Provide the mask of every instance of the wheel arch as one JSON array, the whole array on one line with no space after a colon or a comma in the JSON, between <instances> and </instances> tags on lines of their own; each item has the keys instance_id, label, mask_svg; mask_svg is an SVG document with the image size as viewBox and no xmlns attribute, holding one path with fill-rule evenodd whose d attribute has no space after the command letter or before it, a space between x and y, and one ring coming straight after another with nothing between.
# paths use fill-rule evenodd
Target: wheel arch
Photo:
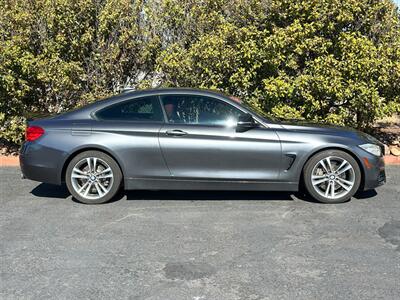
<instances>
[{"instance_id":1,"label":"wheel arch","mask_svg":"<svg viewBox=\"0 0 400 300\"><path fill-rule=\"evenodd\" d=\"M355 159L360 169L361 174L361 178L360 185L358 191L363 190L365 183L365 172L361 159L351 151L348 149L344 147L336 146L330 146L318 149L317 149L310 154L304 162L301 169L300 179L300 183L302 187L304 184L304 169L308 161L313 157L319 153L325 151L332 150L336 150L344 152L348 154Z\"/></svg>"},{"instance_id":2,"label":"wheel arch","mask_svg":"<svg viewBox=\"0 0 400 300\"><path fill-rule=\"evenodd\" d=\"M112 152L107 149L105 149L100 147L92 146L88 146L90 147L85 147L77 149L76 149L68 155L63 164L61 172L61 182L65 182L65 177L67 168L72 159L77 155L83 152L90 151L98 151L106 154L110 156L117 164L120 169L122 175L123 180L125 177L124 174L124 170L120 162Z\"/></svg>"}]
</instances>

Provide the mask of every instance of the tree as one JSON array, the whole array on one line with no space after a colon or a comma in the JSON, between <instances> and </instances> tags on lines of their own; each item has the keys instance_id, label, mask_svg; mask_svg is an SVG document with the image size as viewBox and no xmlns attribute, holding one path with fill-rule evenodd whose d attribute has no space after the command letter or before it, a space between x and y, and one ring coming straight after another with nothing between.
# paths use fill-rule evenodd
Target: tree
<instances>
[{"instance_id":1,"label":"tree","mask_svg":"<svg viewBox=\"0 0 400 300\"><path fill-rule=\"evenodd\" d=\"M178 41L165 49L158 59L158 67L164 75L165 84L183 86L197 86L205 88L219 89L243 98L262 109L281 117L289 116L349 125L362 129L369 128L377 118L400 110L400 28L399 15L394 4L390 1L362 1L320 0L316 1L280 0L264 1L260 0L220 1L220 7L212 28L207 27L207 22L192 23L192 31L198 32L189 43ZM202 12L192 8L187 15L195 14L199 20L207 19L208 11L204 10L205 15L201 17Z\"/></svg>"},{"instance_id":2,"label":"tree","mask_svg":"<svg viewBox=\"0 0 400 300\"><path fill-rule=\"evenodd\" d=\"M17 143L21 142L25 118L38 112L57 113L102 98L117 92L122 85L140 88L159 86L184 86L217 89L242 98L250 104L280 117L302 118L348 125L366 130L378 117L400 111L400 27L399 13L391 0L139 0L0 0L0 137Z\"/></svg>"}]
</instances>

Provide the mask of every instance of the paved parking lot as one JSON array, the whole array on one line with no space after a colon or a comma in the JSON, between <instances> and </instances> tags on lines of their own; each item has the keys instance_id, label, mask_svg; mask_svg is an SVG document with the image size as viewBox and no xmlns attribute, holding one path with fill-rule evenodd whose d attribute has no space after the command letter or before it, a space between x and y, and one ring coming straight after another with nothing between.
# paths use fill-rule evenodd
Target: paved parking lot
<instances>
[{"instance_id":1,"label":"paved parking lot","mask_svg":"<svg viewBox=\"0 0 400 300\"><path fill-rule=\"evenodd\" d=\"M365 193L348 203L337 205L326 205L299 200L295 195L285 193L233 192L163 192L139 191L121 195L121 201L93 207L73 202L65 189L20 179L18 168L0 168L0 250L1 262L0 299L36 299L56 298L67 299L81 298L100 299L323 299L398 299L400 294L400 167L387 167L388 184L372 193Z\"/></svg>"}]
</instances>

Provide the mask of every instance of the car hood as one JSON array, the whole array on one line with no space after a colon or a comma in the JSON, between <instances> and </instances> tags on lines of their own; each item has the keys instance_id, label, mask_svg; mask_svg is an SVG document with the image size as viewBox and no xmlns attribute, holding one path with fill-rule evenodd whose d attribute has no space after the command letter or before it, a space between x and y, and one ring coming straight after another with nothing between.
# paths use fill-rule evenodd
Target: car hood
<instances>
[{"instance_id":1,"label":"car hood","mask_svg":"<svg viewBox=\"0 0 400 300\"><path fill-rule=\"evenodd\" d=\"M321 134L325 134L353 138L358 138L368 142L378 144L382 144L378 140L370 135L350 127L341 126L329 124L320 124L307 121L299 120L293 121L284 121L280 123L282 127L288 130L296 131L301 132L313 132Z\"/></svg>"}]
</instances>

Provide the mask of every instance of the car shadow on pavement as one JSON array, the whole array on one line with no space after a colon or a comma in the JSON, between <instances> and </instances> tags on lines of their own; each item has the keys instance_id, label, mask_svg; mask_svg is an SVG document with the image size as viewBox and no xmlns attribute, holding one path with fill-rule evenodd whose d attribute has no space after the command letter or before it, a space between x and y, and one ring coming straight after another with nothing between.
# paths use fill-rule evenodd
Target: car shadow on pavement
<instances>
[{"instance_id":1,"label":"car shadow on pavement","mask_svg":"<svg viewBox=\"0 0 400 300\"><path fill-rule=\"evenodd\" d=\"M292 201L297 199L318 204L321 204L314 200L307 195L301 192L288 192L266 191L211 191L179 190L159 190L155 191L151 190L146 190L124 191L122 189L110 203L123 199L126 195L126 200L164 200L187 201L232 201L236 200L269 201ZM51 184L41 183L31 190L31 194L37 197L64 199L68 198L71 195L65 185L60 186ZM353 197L359 200L376 197L377 193L374 189L369 191L359 192Z\"/></svg>"},{"instance_id":2,"label":"car shadow on pavement","mask_svg":"<svg viewBox=\"0 0 400 300\"><path fill-rule=\"evenodd\" d=\"M45 183L41 183L34 188L32 189L31 194L38 197L53 198L66 199L70 194L66 186L64 185L60 186L58 185L54 185Z\"/></svg>"},{"instance_id":3,"label":"car shadow on pavement","mask_svg":"<svg viewBox=\"0 0 400 300\"><path fill-rule=\"evenodd\" d=\"M216 200L214 201L223 200L281 200L292 201L293 199L292 193L286 192L270 192L248 191L205 191L183 190L159 190L155 191L151 190L143 190L127 191L121 190L116 196L113 202L123 199L126 195L126 200L179 200L186 201L205 200L209 201ZM65 185L59 186L45 183L41 183L31 190L31 194L37 197L52 198L65 199L71 195Z\"/></svg>"},{"instance_id":4,"label":"car shadow on pavement","mask_svg":"<svg viewBox=\"0 0 400 300\"><path fill-rule=\"evenodd\" d=\"M202 200L206 201L241 200L258 200L262 201L269 200L283 200L290 201L294 200L291 193L287 192L270 192L248 191L208 191L200 190L202 191L192 190L161 190L157 191L145 190L138 190L134 191L125 191L126 199L129 200L170 200L193 201Z\"/></svg>"},{"instance_id":5,"label":"car shadow on pavement","mask_svg":"<svg viewBox=\"0 0 400 300\"><path fill-rule=\"evenodd\" d=\"M354 196L354 198L359 199L366 199L374 197L378 194L375 189L371 189L373 190L361 191L357 192Z\"/></svg>"}]
</instances>

